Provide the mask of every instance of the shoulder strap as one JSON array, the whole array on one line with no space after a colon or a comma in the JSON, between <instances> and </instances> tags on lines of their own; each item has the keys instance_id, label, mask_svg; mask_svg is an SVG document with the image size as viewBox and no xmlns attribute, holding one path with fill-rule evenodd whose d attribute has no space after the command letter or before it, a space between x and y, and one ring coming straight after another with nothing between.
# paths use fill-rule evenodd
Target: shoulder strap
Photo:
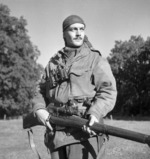
<instances>
[{"instance_id":1,"label":"shoulder strap","mask_svg":"<svg viewBox=\"0 0 150 159\"><path fill-rule=\"evenodd\" d=\"M36 148L33 138L33 133L32 129L30 129L26 132L28 132L28 137L30 146L32 150L37 157L37 159L41 159L40 155Z\"/></svg>"},{"instance_id":2,"label":"shoulder strap","mask_svg":"<svg viewBox=\"0 0 150 159\"><path fill-rule=\"evenodd\" d=\"M97 50L92 47L91 48L90 47L91 51L99 53L100 56L102 56L99 50Z\"/></svg>"}]
</instances>

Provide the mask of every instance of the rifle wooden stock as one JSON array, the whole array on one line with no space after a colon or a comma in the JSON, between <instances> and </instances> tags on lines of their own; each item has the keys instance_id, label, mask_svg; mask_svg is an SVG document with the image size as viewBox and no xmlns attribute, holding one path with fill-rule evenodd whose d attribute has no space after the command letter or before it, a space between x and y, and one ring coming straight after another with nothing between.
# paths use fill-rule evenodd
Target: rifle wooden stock
<instances>
[{"instance_id":1,"label":"rifle wooden stock","mask_svg":"<svg viewBox=\"0 0 150 159\"><path fill-rule=\"evenodd\" d=\"M136 132L129 130L124 129L115 127L114 126L110 126L105 124L94 123L94 125L90 127L93 130L98 133L102 133L126 139L138 142L145 144L148 144L150 147L150 135L148 135ZM74 115L65 117L63 116L54 116L52 115L50 119L50 123L61 126L70 127L78 128L82 128L82 126L88 124L88 120L86 119L84 119ZM23 127L24 129L34 127L32 126L42 125L33 114L34 113L31 113L26 116L23 117Z\"/></svg>"}]
</instances>

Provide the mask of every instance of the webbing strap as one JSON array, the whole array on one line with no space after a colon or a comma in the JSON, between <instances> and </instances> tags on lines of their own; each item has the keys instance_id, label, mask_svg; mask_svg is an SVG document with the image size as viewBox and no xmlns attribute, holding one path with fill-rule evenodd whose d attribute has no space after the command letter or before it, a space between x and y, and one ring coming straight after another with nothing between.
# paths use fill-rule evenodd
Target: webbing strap
<instances>
[{"instance_id":1,"label":"webbing strap","mask_svg":"<svg viewBox=\"0 0 150 159\"><path fill-rule=\"evenodd\" d=\"M41 159L40 155L37 150L33 139L33 133L32 129L30 129L26 132L28 132L28 137L30 146L33 152L34 152L38 159Z\"/></svg>"}]
</instances>

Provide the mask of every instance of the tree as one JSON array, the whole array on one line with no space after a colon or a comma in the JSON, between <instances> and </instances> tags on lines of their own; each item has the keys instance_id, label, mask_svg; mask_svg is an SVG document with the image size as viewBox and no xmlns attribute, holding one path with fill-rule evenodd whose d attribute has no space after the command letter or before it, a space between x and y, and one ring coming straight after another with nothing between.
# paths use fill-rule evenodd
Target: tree
<instances>
[{"instance_id":1,"label":"tree","mask_svg":"<svg viewBox=\"0 0 150 159\"><path fill-rule=\"evenodd\" d=\"M38 48L32 44L25 28L27 24L26 20L22 17L18 18L10 16L10 10L6 5L0 4L0 87L0 110L4 112L8 115L14 115L21 114L26 111L31 105L31 101L34 95L36 84L40 76L40 71L43 67L36 62L40 54Z\"/></svg>"},{"instance_id":2,"label":"tree","mask_svg":"<svg viewBox=\"0 0 150 159\"><path fill-rule=\"evenodd\" d=\"M134 115L143 114L143 115L149 112L150 112L150 108L148 108L150 88L148 85L149 85L149 71L150 47L150 42L149 37L146 42L141 36L131 36L131 38L127 41L121 42L123 41L117 41L115 42L115 46L111 51L111 55L108 59L112 67L112 69L115 75L117 80L118 96L116 107L114 111L118 112L122 114L130 115L132 114Z\"/></svg>"}]
</instances>

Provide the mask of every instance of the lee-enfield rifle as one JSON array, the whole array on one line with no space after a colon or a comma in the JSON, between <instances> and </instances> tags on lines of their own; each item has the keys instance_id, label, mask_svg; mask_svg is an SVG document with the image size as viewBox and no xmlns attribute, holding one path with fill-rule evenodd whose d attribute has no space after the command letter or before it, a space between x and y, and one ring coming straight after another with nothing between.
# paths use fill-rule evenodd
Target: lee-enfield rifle
<instances>
[{"instance_id":1,"label":"lee-enfield rifle","mask_svg":"<svg viewBox=\"0 0 150 159\"><path fill-rule=\"evenodd\" d=\"M51 114L50 121L49 121L52 125L56 125L64 127L69 127L80 128L80 130L83 126L88 124L88 120L86 119L84 119L76 115L79 115L79 112L77 108L69 107L62 107L48 106L47 109L50 113ZM118 137L134 141L145 144L148 144L150 147L150 135L148 135L133 131L125 129L107 125L105 124L94 123L94 125L89 127L94 131L97 133L101 133ZM25 129L33 127L38 125L42 125L35 116L33 112L30 112L32 113L23 116L23 128Z\"/></svg>"}]
</instances>

